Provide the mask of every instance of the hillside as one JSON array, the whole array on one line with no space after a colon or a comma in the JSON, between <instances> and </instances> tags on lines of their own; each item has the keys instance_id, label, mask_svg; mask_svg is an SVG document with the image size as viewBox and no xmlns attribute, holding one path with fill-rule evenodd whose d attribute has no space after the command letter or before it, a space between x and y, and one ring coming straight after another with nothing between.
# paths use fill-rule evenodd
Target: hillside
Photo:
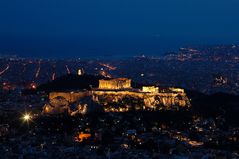
<instances>
[{"instance_id":1,"label":"hillside","mask_svg":"<svg viewBox=\"0 0 239 159\"><path fill-rule=\"evenodd\" d=\"M61 91L78 90L89 89L91 88L98 87L100 78L101 79L105 79L105 77L101 76L89 75L87 74L79 76L80 75L71 74L69 75L65 75L55 79L55 80L46 83L41 85L37 88L37 91L43 91L48 92L57 91Z\"/></svg>"}]
</instances>

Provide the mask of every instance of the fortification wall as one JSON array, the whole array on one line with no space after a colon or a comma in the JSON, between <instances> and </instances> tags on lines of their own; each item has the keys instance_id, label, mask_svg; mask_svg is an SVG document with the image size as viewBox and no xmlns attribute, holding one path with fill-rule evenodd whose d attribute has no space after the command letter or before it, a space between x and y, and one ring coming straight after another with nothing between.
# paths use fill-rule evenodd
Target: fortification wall
<instances>
[{"instance_id":1,"label":"fortification wall","mask_svg":"<svg viewBox=\"0 0 239 159\"><path fill-rule=\"evenodd\" d=\"M167 109L165 110L173 109L177 109L181 107L190 107L190 102L187 96L183 91L166 92L155 93L153 92L145 92L135 91L123 90L117 91L111 90L105 91L107 90L92 90L94 91L78 92L51 92L49 95L49 99L51 100L59 96L64 98L70 103L72 103L78 101L82 98L87 96L91 97L93 101L103 106L106 112L113 111L123 110L127 111L131 109L133 108L131 107L137 107L137 109L144 109L148 108L153 109ZM119 108L115 109L114 105Z\"/></svg>"},{"instance_id":2,"label":"fortification wall","mask_svg":"<svg viewBox=\"0 0 239 159\"><path fill-rule=\"evenodd\" d=\"M101 102L103 98L104 103L107 102L111 103L112 102L117 102L123 99L127 96L127 97L131 97L137 99L143 99L144 103L145 106L148 107L153 108L159 105L170 108L170 107L175 106L183 107L190 106L190 103L188 98L185 93L180 92L178 93L174 92L170 93L159 93L145 92L141 92L121 91L101 91L97 90L99 91L92 91L93 100L97 102Z\"/></svg>"},{"instance_id":3,"label":"fortification wall","mask_svg":"<svg viewBox=\"0 0 239 159\"><path fill-rule=\"evenodd\" d=\"M49 93L49 100L53 100L51 99L58 97L63 97L70 103L77 102L75 101L81 100L79 99L89 95L89 92L87 91L84 92L53 92Z\"/></svg>"}]
</instances>

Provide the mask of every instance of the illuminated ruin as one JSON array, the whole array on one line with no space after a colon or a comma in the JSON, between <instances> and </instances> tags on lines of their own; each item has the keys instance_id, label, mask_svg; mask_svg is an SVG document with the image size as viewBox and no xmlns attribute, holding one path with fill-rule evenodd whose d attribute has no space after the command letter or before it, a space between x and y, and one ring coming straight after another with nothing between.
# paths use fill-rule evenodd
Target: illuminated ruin
<instances>
[{"instance_id":1,"label":"illuminated ruin","mask_svg":"<svg viewBox=\"0 0 239 159\"><path fill-rule=\"evenodd\" d=\"M61 96L58 96L52 99L47 103L44 105L43 109L43 113L46 114L55 114L66 113L70 113L69 103L65 98Z\"/></svg>"},{"instance_id":2,"label":"illuminated ruin","mask_svg":"<svg viewBox=\"0 0 239 159\"><path fill-rule=\"evenodd\" d=\"M142 89L143 92L158 93L159 92L159 88L154 86L143 86Z\"/></svg>"},{"instance_id":3,"label":"illuminated ruin","mask_svg":"<svg viewBox=\"0 0 239 159\"><path fill-rule=\"evenodd\" d=\"M130 89L131 87L131 79L123 78L118 78L114 79L104 80L99 80L99 89L112 90L126 89Z\"/></svg>"},{"instance_id":4,"label":"illuminated ruin","mask_svg":"<svg viewBox=\"0 0 239 159\"><path fill-rule=\"evenodd\" d=\"M65 99L68 103L73 103L81 101L86 97L91 99L93 101L90 103L81 105L80 109L71 113L74 114L78 113L85 114L85 110L87 110L86 106L92 105L93 102L99 105L103 108L105 112L125 112L131 110L149 110L147 109L156 110L172 110L170 109L177 110L184 107L190 107L190 101L183 89L171 87L162 89L158 87L154 86L144 86L140 89L132 88L131 85L131 80L126 78L116 78L118 79L99 80L99 87L91 90L86 91L70 92L52 92L49 94L50 104L46 104L44 108L44 112L54 112L59 109L56 105L56 101L57 97L61 97ZM62 103L58 101L59 107L62 107Z\"/></svg>"}]
</instances>

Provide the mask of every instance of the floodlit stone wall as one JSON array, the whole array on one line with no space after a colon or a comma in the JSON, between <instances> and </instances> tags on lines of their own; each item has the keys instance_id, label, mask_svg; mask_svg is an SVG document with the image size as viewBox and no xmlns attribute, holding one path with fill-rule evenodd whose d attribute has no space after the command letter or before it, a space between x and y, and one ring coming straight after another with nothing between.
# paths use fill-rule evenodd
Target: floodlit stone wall
<instances>
[{"instance_id":1,"label":"floodlit stone wall","mask_svg":"<svg viewBox=\"0 0 239 159\"><path fill-rule=\"evenodd\" d=\"M143 92L123 91L102 91L98 90L96 91L92 91L92 94L93 100L97 102L102 105L106 105L109 103L122 103L129 104L134 100L138 100L142 99L143 103L142 104L147 108L157 109L157 107L162 107L166 109L170 109L173 107L179 107L177 108L184 107L188 107L190 106L190 102L186 94L184 93L178 92L180 93L175 92L165 93L159 93ZM131 101L123 101L127 98L130 98Z\"/></svg>"},{"instance_id":2,"label":"floodlit stone wall","mask_svg":"<svg viewBox=\"0 0 239 159\"><path fill-rule=\"evenodd\" d=\"M89 92L87 91L83 92L53 92L49 93L49 100L53 99L57 97L64 97L68 102L72 103L79 100L79 99L89 95Z\"/></svg>"},{"instance_id":3,"label":"floodlit stone wall","mask_svg":"<svg viewBox=\"0 0 239 159\"><path fill-rule=\"evenodd\" d=\"M171 91L180 93L184 93L184 89L171 87L168 89Z\"/></svg>"}]
</instances>

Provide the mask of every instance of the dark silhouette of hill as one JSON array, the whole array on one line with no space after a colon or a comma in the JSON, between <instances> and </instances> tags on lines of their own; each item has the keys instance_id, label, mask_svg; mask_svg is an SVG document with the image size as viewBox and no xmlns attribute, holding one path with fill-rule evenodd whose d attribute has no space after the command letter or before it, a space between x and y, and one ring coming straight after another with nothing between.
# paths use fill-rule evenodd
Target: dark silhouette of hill
<instances>
[{"instance_id":1,"label":"dark silhouette of hill","mask_svg":"<svg viewBox=\"0 0 239 159\"><path fill-rule=\"evenodd\" d=\"M80 90L87 89L88 90L92 88L97 88L99 84L99 80L101 79L105 79L105 77L101 76L90 75L86 74L80 76L75 74L71 74L69 75L65 75L55 79L55 80L46 83L41 85L37 88L37 91L43 91L47 92L56 91L63 91L76 90Z\"/></svg>"},{"instance_id":2,"label":"dark silhouette of hill","mask_svg":"<svg viewBox=\"0 0 239 159\"><path fill-rule=\"evenodd\" d=\"M88 90L92 88L98 88L100 79L110 79L99 75L91 75L85 74L80 76L75 74L69 74L71 75L66 75L59 77L54 80L50 82L48 82L39 86L38 85L37 91L43 91L47 92L58 91L62 91L77 90L81 90L85 89ZM131 84L133 88L141 88L142 86L142 84L141 84L133 82Z\"/></svg>"},{"instance_id":3,"label":"dark silhouette of hill","mask_svg":"<svg viewBox=\"0 0 239 159\"><path fill-rule=\"evenodd\" d=\"M225 118L227 123L231 125L231 124L239 126L239 96L223 93L216 93L211 95L207 95L194 91L189 91L187 94L191 100L192 108L192 113L195 114L206 117L211 117L215 118L221 116Z\"/></svg>"}]
</instances>

